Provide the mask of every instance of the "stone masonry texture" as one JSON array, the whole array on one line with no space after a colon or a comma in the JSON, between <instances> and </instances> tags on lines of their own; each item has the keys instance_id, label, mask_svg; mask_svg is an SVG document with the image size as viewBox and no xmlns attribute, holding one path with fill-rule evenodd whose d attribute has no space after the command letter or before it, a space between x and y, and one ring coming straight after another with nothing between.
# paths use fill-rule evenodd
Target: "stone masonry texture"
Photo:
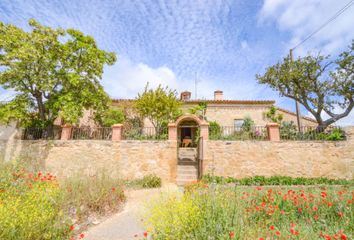
<instances>
[{"instance_id":1,"label":"stone masonry texture","mask_svg":"<svg viewBox=\"0 0 354 240\"><path fill-rule=\"evenodd\" d=\"M67 176L75 174L85 174L91 176L103 171L114 177L126 179L139 178L149 174L155 174L161 177L164 182L175 182L177 165L177 141L146 141L126 140L115 142L111 141L87 140L50 141L36 140L16 140L9 142L0 139L0 159L27 161L35 168L50 172L59 176ZM354 170L354 128L347 128L348 140L335 142L313 141L281 141L277 142L263 141L204 141L204 173L208 173L221 176L230 176L239 178L258 175L268 176L279 175L311 177L345 178L352 179Z\"/></svg>"}]
</instances>

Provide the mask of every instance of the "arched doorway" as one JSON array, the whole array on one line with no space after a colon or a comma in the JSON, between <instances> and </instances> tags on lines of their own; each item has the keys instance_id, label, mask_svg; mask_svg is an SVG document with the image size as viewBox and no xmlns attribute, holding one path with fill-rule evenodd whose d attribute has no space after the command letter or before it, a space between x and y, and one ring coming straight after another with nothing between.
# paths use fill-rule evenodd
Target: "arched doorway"
<instances>
[{"instance_id":1,"label":"arched doorway","mask_svg":"<svg viewBox=\"0 0 354 240\"><path fill-rule=\"evenodd\" d=\"M191 114L185 114L180 117L176 120L175 124L177 128L177 138L179 146L180 147L197 147L197 142L201 136L201 126L204 126L208 124L206 121L199 118L195 115Z\"/></svg>"},{"instance_id":2,"label":"arched doorway","mask_svg":"<svg viewBox=\"0 0 354 240\"><path fill-rule=\"evenodd\" d=\"M186 183L200 179L202 175L203 165L203 136L207 136L208 132L208 124L206 121L199 118L195 115L191 114L185 114L177 119L174 125L177 129L177 150L178 157L177 168L177 184L182 185L186 184Z\"/></svg>"}]
</instances>

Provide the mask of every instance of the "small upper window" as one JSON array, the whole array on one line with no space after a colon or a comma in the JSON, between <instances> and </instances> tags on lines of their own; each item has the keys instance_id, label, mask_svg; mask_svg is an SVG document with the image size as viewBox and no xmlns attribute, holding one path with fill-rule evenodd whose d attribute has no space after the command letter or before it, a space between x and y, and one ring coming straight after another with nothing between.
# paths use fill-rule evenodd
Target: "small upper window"
<instances>
[{"instance_id":1,"label":"small upper window","mask_svg":"<svg viewBox=\"0 0 354 240\"><path fill-rule=\"evenodd\" d=\"M244 122L244 120L242 119L234 119L234 126L235 128L239 128L242 127L242 126Z\"/></svg>"}]
</instances>

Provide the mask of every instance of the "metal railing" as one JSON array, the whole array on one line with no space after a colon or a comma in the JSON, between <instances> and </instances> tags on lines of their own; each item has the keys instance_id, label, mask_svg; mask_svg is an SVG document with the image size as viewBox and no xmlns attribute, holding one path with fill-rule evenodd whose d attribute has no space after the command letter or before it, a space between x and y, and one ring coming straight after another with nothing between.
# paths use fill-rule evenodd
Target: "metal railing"
<instances>
[{"instance_id":1,"label":"metal railing","mask_svg":"<svg viewBox=\"0 0 354 240\"><path fill-rule=\"evenodd\" d=\"M112 128L110 127L73 127L72 130L70 139L75 140L111 140L112 136Z\"/></svg>"},{"instance_id":2,"label":"metal railing","mask_svg":"<svg viewBox=\"0 0 354 240\"><path fill-rule=\"evenodd\" d=\"M268 138L267 130L265 126L236 127L237 126L221 126L217 128L209 128L209 138L212 140L267 140Z\"/></svg>"},{"instance_id":3,"label":"metal railing","mask_svg":"<svg viewBox=\"0 0 354 240\"><path fill-rule=\"evenodd\" d=\"M47 140L57 140L61 138L62 127L54 126L53 127L41 128L25 128L22 130L21 139L24 140L42 140L40 139Z\"/></svg>"},{"instance_id":4,"label":"metal railing","mask_svg":"<svg viewBox=\"0 0 354 240\"><path fill-rule=\"evenodd\" d=\"M280 138L283 140L316 140L337 141L346 140L346 135L344 131L339 127L334 126L330 126L324 129L325 128L306 126L302 126L299 131L297 127L295 126L281 126L280 129Z\"/></svg>"},{"instance_id":5,"label":"metal railing","mask_svg":"<svg viewBox=\"0 0 354 240\"><path fill-rule=\"evenodd\" d=\"M153 127L134 127L136 128L124 129L123 132L123 139L130 140L167 140L168 138L168 128L162 128L158 130L157 130Z\"/></svg>"}]
</instances>

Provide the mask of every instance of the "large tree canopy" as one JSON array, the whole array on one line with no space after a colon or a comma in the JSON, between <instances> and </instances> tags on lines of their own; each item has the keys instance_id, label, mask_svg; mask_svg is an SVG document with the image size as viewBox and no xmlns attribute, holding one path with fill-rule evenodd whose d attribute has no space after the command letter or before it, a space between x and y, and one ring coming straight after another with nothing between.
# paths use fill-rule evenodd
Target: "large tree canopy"
<instances>
[{"instance_id":1,"label":"large tree canopy","mask_svg":"<svg viewBox=\"0 0 354 240\"><path fill-rule=\"evenodd\" d=\"M16 92L16 96L11 102L0 104L0 121L8 122L12 119L20 120L22 125L32 124L36 122L43 126L52 124L55 119L59 116L69 123L76 123L82 115L84 109L93 109L98 113L106 109L109 98L99 82L103 73L104 64L112 65L116 60L116 55L99 49L95 41L91 36L87 36L77 30L71 29L65 30L46 27L32 19L28 22L32 29L27 32L13 25L0 23L0 85L5 88Z\"/></svg>"},{"instance_id":2,"label":"large tree canopy","mask_svg":"<svg viewBox=\"0 0 354 240\"><path fill-rule=\"evenodd\" d=\"M313 115L318 123L318 130L322 129L342 118L346 117L354 107L354 39L348 50L339 55L338 59L330 62L329 57L317 56L308 56L291 61L289 57L285 58L282 62L268 68L264 75L257 75L258 82L262 84L266 84L280 93L280 95L288 97L298 101ZM330 117L324 118L325 113Z\"/></svg>"}]
</instances>

